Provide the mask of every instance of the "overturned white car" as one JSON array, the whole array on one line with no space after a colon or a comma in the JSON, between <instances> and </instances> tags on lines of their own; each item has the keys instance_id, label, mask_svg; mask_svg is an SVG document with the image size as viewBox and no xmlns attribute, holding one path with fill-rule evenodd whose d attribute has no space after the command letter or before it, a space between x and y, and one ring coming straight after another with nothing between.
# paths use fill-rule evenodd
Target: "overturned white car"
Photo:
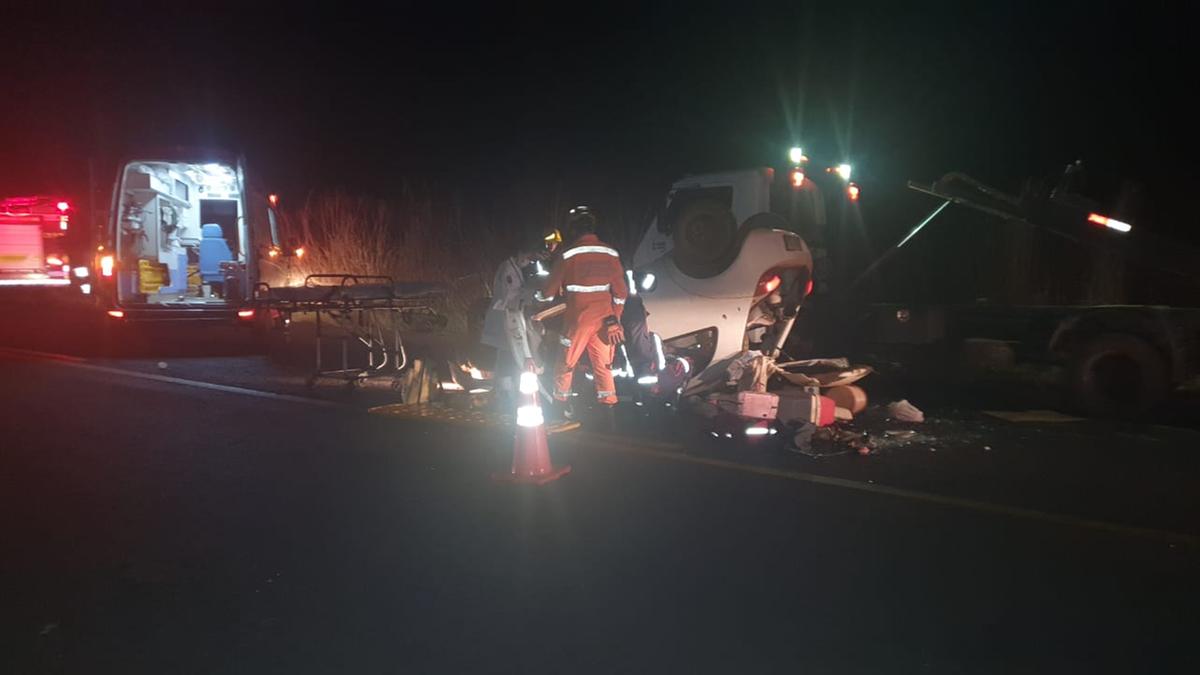
<instances>
[{"instance_id":1,"label":"overturned white car","mask_svg":"<svg viewBox=\"0 0 1200 675\"><path fill-rule=\"evenodd\" d=\"M636 251L629 277L637 298L626 311L627 353L641 383L674 387L677 392L725 376L725 364L750 347L777 354L788 336L801 304L813 288L813 254L798 232L822 223L823 199L817 186L794 171L780 178L771 167L752 170L685 177L671 187L664 210L650 225ZM638 300L645 312L636 312Z\"/></svg>"}]
</instances>

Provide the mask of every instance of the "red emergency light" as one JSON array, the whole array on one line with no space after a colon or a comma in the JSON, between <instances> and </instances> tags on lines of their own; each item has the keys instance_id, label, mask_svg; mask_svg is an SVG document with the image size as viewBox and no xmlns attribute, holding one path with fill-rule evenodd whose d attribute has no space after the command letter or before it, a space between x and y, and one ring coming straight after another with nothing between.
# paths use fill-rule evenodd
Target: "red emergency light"
<instances>
[{"instance_id":1,"label":"red emergency light","mask_svg":"<svg viewBox=\"0 0 1200 675\"><path fill-rule=\"evenodd\" d=\"M805 297L811 295L814 289L814 280L810 278L807 282L805 290Z\"/></svg>"},{"instance_id":2,"label":"red emergency light","mask_svg":"<svg viewBox=\"0 0 1200 675\"><path fill-rule=\"evenodd\" d=\"M70 204L66 201L59 201L56 206L59 211L64 213L70 209Z\"/></svg>"},{"instance_id":3,"label":"red emergency light","mask_svg":"<svg viewBox=\"0 0 1200 675\"><path fill-rule=\"evenodd\" d=\"M790 176L791 184L793 188L798 188L802 187L805 179L804 173L801 169L797 168L791 171Z\"/></svg>"}]
</instances>

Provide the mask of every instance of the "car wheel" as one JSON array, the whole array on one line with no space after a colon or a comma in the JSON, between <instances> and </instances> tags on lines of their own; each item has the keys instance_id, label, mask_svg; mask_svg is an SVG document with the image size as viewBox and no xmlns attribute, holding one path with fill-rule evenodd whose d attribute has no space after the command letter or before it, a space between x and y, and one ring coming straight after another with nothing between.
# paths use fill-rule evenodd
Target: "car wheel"
<instances>
[{"instance_id":1,"label":"car wheel","mask_svg":"<svg viewBox=\"0 0 1200 675\"><path fill-rule=\"evenodd\" d=\"M737 226L735 217L723 204L714 200L702 199L686 205L673 227L674 262L683 273L696 278L706 278L714 276L725 270L732 261L733 256L729 255L736 242Z\"/></svg>"},{"instance_id":2,"label":"car wheel","mask_svg":"<svg viewBox=\"0 0 1200 675\"><path fill-rule=\"evenodd\" d=\"M1094 416L1136 417L1148 412L1166 398L1169 383L1166 363L1160 354L1145 341L1135 336L1115 333L1100 335L1084 343L1075 351L1068 372L1068 389L1075 407L1087 414Z\"/></svg>"}]
</instances>

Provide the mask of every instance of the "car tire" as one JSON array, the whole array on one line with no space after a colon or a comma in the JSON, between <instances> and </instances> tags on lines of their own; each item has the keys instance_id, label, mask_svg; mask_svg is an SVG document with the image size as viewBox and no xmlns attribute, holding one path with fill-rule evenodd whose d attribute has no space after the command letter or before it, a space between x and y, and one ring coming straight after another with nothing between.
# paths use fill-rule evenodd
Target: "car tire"
<instances>
[{"instance_id":1,"label":"car tire","mask_svg":"<svg viewBox=\"0 0 1200 675\"><path fill-rule=\"evenodd\" d=\"M674 264L685 274L695 278L710 278L726 270L735 256L731 254L736 244L738 231L736 219L730 210L717 200L701 199L686 205L673 227Z\"/></svg>"},{"instance_id":2,"label":"car tire","mask_svg":"<svg viewBox=\"0 0 1200 675\"><path fill-rule=\"evenodd\" d=\"M1067 373L1067 386L1073 407L1090 416L1131 418L1143 416L1164 400L1168 392L1169 383L1167 365L1162 356L1145 340L1128 334L1111 333L1100 335L1084 342L1074 351Z\"/></svg>"}]
</instances>

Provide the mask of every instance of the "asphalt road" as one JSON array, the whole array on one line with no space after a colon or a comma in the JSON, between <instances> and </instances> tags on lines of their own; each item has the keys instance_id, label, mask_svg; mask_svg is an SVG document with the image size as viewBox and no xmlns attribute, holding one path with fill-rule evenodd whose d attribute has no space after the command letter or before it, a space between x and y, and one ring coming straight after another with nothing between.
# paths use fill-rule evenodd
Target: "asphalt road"
<instances>
[{"instance_id":1,"label":"asphalt road","mask_svg":"<svg viewBox=\"0 0 1200 675\"><path fill-rule=\"evenodd\" d=\"M780 436L753 443L713 437L692 418L623 403L614 428L552 437L555 460L575 467L568 477L540 488L493 484L488 476L509 462L511 431L495 427L467 428L370 415L364 409L396 398L388 389L306 388L304 371L264 359L247 328L131 331L104 339L100 318L56 302L25 296L3 306L0 351L0 673L689 672L1198 672L1194 637L1200 624L1200 430L1099 420L1058 424L1012 424L984 415L967 401L918 399L929 417L911 441L893 443L864 458L854 453L813 457L786 452ZM61 360L32 356L11 347L69 354Z\"/></svg>"},{"instance_id":2,"label":"asphalt road","mask_svg":"<svg viewBox=\"0 0 1200 675\"><path fill-rule=\"evenodd\" d=\"M1064 488L1091 497L1074 506L1078 522L1041 517L1064 511L1038 497L1063 481L1062 468L1048 461L1045 475L1026 471L1027 492L1008 487L987 493L978 474L961 487L929 463L952 452L900 452L875 458L769 461L776 451L581 435L553 440L556 460L574 465L571 475L541 488L493 484L487 476L508 461L509 436L495 429L466 429L366 415L356 408L251 396L12 356L0 358L3 451L0 455L0 526L6 546L0 568L0 673L671 672L1008 672L1087 671L1196 672L1200 552L1195 545L1194 521L1148 507L1109 530L1102 491L1123 502L1163 499L1195 514L1195 458L1169 443L1143 443L1138 463L1100 452L1101 478L1088 489ZM957 491L981 503L1018 504L1030 512L1004 513L929 498ZM1176 479L1160 491L1129 475L1138 464ZM1063 453L1082 454L1102 438L1078 429ZM1000 483L1013 484L1024 468L1001 471ZM871 491L882 484L913 490L898 495ZM105 362L102 366L138 371L139 363ZM1124 485L1103 476L1125 472Z\"/></svg>"}]
</instances>

